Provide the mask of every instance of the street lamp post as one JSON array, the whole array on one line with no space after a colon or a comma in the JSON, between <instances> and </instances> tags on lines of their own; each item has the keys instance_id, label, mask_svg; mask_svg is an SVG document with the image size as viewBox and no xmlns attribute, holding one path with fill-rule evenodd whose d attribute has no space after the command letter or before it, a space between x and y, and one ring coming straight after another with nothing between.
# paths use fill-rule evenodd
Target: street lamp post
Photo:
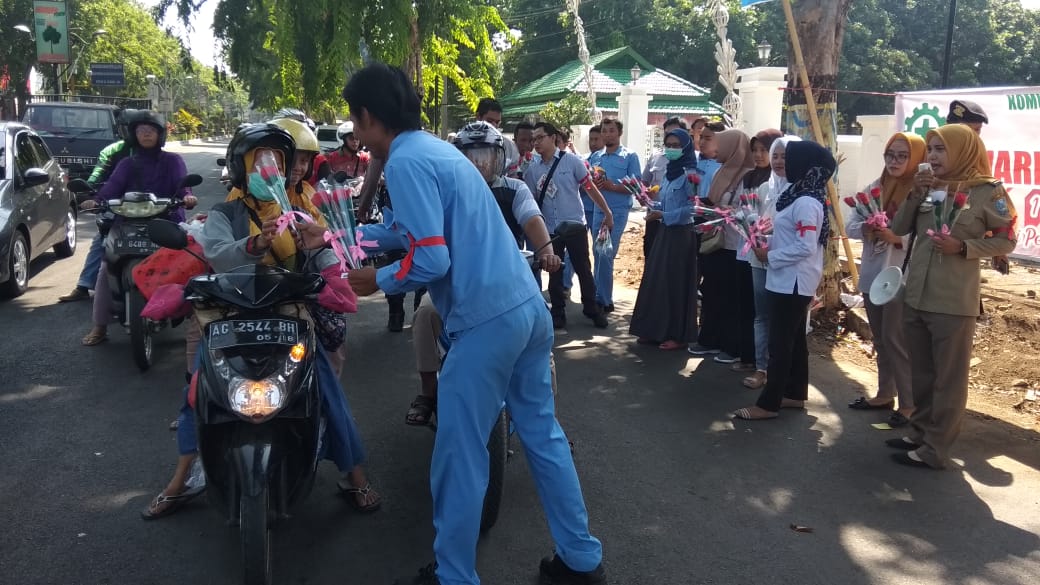
<instances>
[{"instance_id":1,"label":"street lamp post","mask_svg":"<svg viewBox=\"0 0 1040 585\"><path fill-rule=\"evenodd\" d=\"M767 66L771 55L772 47L768 42L764 41L757 45L758 56L759 56L761 66Z\"/></svg>"},{"instance_id":2,"label":"street lamp post","mask_svg":"<svg viewBox=\"0 0 1040 585\"><path fill-rule=\"evenodd\" d=\"M73 76L78 74L78 63L83 53L90 43L84 40L81 36L70 30L69 35L80 41L80 48L75 58L70 66L66 68L65 73L69 74L70 85ZM97 29L92 34L91 42L95 41L109 32L104 29ZM59 94L62 93L61 89L62 79L59 75Z\"/></svg>"}]
</instances>

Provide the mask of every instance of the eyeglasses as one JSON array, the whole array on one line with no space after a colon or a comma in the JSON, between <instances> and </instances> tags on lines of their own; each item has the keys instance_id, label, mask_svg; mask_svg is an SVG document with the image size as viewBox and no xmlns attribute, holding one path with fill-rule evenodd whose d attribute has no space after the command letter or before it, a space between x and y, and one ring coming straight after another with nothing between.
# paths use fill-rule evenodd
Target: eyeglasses
<instances>
[{"instance_id":1,"label":"eyeglasses","mask_svg":"<svg viewBox=\"0 0 1040 585\"><path fill-rule=\"evenodd\" d=\"M909 153L903 153L885 152L883 156L886 162L906 162L909 158Z\"/></svg>"}]
</instances>

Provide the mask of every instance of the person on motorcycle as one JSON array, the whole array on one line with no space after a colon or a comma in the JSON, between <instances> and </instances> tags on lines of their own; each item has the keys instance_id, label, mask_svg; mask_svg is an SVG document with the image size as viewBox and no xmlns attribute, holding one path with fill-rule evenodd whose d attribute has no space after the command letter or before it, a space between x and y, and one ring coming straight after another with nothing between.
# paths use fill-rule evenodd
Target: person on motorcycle
<instances>
[{"instance_id":1,"label":"person on motorcycle","mask_svg":"<svg viewBox=\"0 0 1040 585\"><path fill-rule=\"evenodd\" d=\"M332 251L326 248L312 254L301 250L288 230L278 234L277 219L282 213L278 203L262 194L254 194L248 189L249 175L254 173L253 164L263 150L272 152L284 173L287 161L295 161L295 146L292 136L280 127L270 123L249 125L239 130L228 145L227 164L233 188L227 201L210 210L199 240L208 261L217 273L248 264L261 263L299 271L311 264L317 272L339 263ZM336 485L358 511L375 512L381 505L380 496L371 486L361 465L364 458L364 449L343 391L324 351L318 353L317 365L318 385L323 400L327 423L324 441L326 448L325 456L333 461L344 475ZM194 413L186 401L182 408L177 431L180 456L174 476L167 486L142 514L146 520L171 514L197 493L185 484L197 451ZM301 201L302 209L313 215L318 212L310 203ZM324 231L320 225L298 223L297 228L309 225Z\"/></svg>"},{"instance_id":2,"label":"person on motorcycle","mask_svg":"<svg viewBox=\"0 0 1040 585\"><path fill-rule=\"evenodd\" d=\"M506 159L503 137L496 127L487 122L479 121L468 124L456 134L453 143L476 167L490 188L504 219L519 247L523 246L526 236L536 250L550 241L541 212L528 187L522 180L505 177ZM406 416L406 425L427 425L436 409L440 351L439 342L443 321L427 294L413 316L413 345L422 391L412 402ZM549 249L540 257L541 267L552 273L560 267L560 259Z\"/></svg>"},{"instance_id":3,"label":"person on motorcycle","mask_svg":"<svg viewBox=\"0 0 1040 585\"><path fill-rule=\"evenodd\" d=\"M351 178L364 177L369 165L370 157L368 153L361 150L361 144L354 133L353 123L348 121L340 125L337 129L337 135L341 142L340 148L334 151L327 156L328 163L333 173L344 172Z\"/></svg>"},{"instance_id":4,"label":"person on motorcycle","mask_svg":"<svg viewBox=\"0 0 1040 585\"><path fill-rule=\"evenodd\" d=\"M95 188L105 183L119 162L132 154L132 150L127 141L129 122L140 114L136 109L124 109L117 114L117 132L121 139L107 146L100 152L97 163L86 182ZM89 293L94 287L103 256L103 242L105 234L99 224L99 229L92 240L80 275L75 288L68 294L59 297L59 302L72 302L89 299Z\"/></svg>"},{"instance_id":5,"label":"person on motorcycle","mask_svg":"<svg viewBox=\"0 0 1040 585\"><path fill-rule=\"evenodd\" d=\"M365 297L381 289L391 294L427 286L453 344L441 368L438 393L438 429L430 473L436 534L434 548L437 564L400 583L477 585L476 552L483 501L489 474L488 438L505 401L524 447L556 547L556 556L542 560L539 576L546 585L606 585L601 543L589 533L588 516L568 442L554 414L549 360L553 341L552 319L495 201L488 194L487 181L456 148L421 130L421 111L417 92L404 71L382 64L372 64L354 74L343 89L358 136L377 158L385 160L386 182L395 199L396 223L411 245L406 259L380 269L366 267L349 272L352 290ZM320 228L305 226L300 236L309 249L325 244Z\"/></svg>"},{"instance_id":6,"label":"person on motorcycle","mask_svg":"<svg viewBox=\"0 0 1040 585\"><path fill-rule=\"evenodd\" d=\"M307 177L307 181L311 186L315 186L319 180L325 179L330 175L331 171L326 156L319 150L314 159L311 171ZM303 111L296 108L282 108L276 112L274 119L291 119L305 124L311 132L315 132L317 128L317 124L308 116Z\"/></svg>"},{"instance_id":7,"label":"person on motorcycle","mask_svg":"<svg viewBox=\"0 0 1040 585\"><path fill-rule=\"evenodd\" d=\"M120 161L108 179L94 197L81 204L82 209L94 209L104 200L121 198L127 191L141 191L153 193L160 197L182 198L184 208L176 207L167 212L165 219L177 222L184 221L184 209L192 209L197 201L188 187L176 193L178 185L187 174L185 162L180 155L163 150L166 138L166 128L163 118L157 112L144 111L129 122L127 139L132 155ZM93 327L82 340L82 345L95 346L107 340L107 328L112 319L113 302L109 285L106 262L102 261L96 281L93 305Z\"/></svg>"}]
</instances>

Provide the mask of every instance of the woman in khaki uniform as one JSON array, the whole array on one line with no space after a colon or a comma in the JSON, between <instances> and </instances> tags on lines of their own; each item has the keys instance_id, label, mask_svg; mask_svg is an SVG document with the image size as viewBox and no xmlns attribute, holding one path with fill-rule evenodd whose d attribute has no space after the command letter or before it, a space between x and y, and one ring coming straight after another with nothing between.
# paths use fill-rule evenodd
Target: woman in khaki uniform
<instances>
[{"instance_id":1,"label":"woman in khaki uniform","mask_svg":"<svg viewBox=\"0 0 1040 585\"><path fill-rule=\"evenodd\" d=\"M979 310L979 258L1011 253L1015 246L1012 205L1003 186L992 177L983 141L965 125L949 125L927 132L927 160L932 169L917 172L914 189L895 217L891 229L896 235L915 234L904 292L904 326L906 343L911 362L911 382L915 406L909 436L885 441L889 446L903 451L892 456L900 464L940 469L947 466L949 450L958 435L966 406L972 342Z\"/></svg>"}]
</instances>

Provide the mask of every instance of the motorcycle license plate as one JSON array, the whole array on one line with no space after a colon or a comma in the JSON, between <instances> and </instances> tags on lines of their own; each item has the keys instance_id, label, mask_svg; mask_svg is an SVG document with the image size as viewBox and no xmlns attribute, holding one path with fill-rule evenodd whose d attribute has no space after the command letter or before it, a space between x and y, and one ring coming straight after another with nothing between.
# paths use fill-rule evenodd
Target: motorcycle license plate
<instances>
[{"instance_id":1,"label":"motorcycle license plate","mask_svg":"<svg viewBox=\"0 0 1040 585\"><path fill-rule=\"evenodd\" d=\"M150 239L146 237L137 238L122 238L117 240L115 246L116 253L142 253L149 254L159 249L159 246Z\"/></svg>"},{"instance_id":2,"label":"motorcycle license plate","mask_svg":"<svg viewBox=\"0 0 1040 585\"><path fill-rule=\"evenodd\" d=\"M298 325L295 321L283 319L255 319L251 320L233 320L217 321L210 324L208 340L209 346L213 349L221 349L233 346L270 344L285 345L295 345L299 342Z\"/></svg>"}]
</instances>

